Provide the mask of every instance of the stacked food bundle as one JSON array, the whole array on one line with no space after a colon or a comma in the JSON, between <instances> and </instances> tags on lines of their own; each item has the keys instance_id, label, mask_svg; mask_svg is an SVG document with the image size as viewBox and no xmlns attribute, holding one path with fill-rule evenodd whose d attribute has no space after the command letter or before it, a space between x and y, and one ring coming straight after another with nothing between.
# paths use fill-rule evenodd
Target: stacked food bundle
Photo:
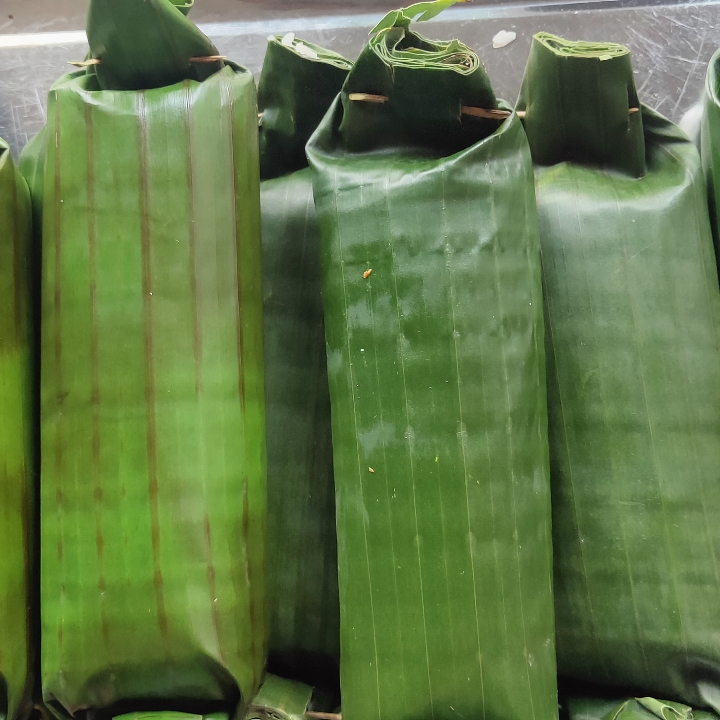
<instances>
[{"instance_id":1,"label":"stacked food bundle","mask_svg":"<svg viewBox=\"0 0 720 720\"><path fill-rule=\"evenodd\" d=\"M305 155L305 144L339 91L352 64L341 56L288 35L270 38L259 83L261 200L262 214L268 476L268 577L271 620L269 666L273 671L332 690L337 688L339 667L339 613L335 511L330 412L319 263L319 228L313 201L312 177Z\"/></svg>"},{"instance_id":2,"label":"stacked food bundle","mask_svg":"<svg viewBox=\"0 0 720 720\"><path fill-rule=\"evenodd\" d=\"M0 139L0 714L10 720L27 717L32 708L32 692L35 681L38 635L35 618L37 614L37 555L36 538L37 456L36 369L34 359L36 314L33 302L36 291L32 277L31 210L27 185L14 165L8 146Z\"/></svg>"},{"instance_id":3,"label":"stacked food bundle","mask_svg":"<svg viewBox=\"0 0 720 720\"><path fill-rule=\"evenodd\" d=\"M720 365L718 343L720 302L699 157L694 147L676 127L638 101L628 49L614 44L571 43L544 33L534 38L519 102L535 162L546 309L558 666L561 675L654 693L662 697L719 709L720 609L716 558L720 511Z\"/></svg>"},{"instance_id":4,"label":"stacked food bundle","mask_svg":"<svg viewBox=\"0 0 720 720\"><path fill-rule=\"evenodd\" d=\"M411 12L395 14L378 27L348 77L341 94L307 147L315 178L315 199L321 223L323 287L335 462L341 615L341 673L343 709L348 718L499 717L514 719L557 716L551 583L550 518L539 249L530 154L520 121L497 100L478 57L460 42L432 42L410 31ZM462 106L498 115L488 118L457 112Z\"/></svg>"},{"instance_id":5,"label":"stacked food bundle","mask_svg":"<svg viewBox=\"0 0 720 720\"><path fill-rule=\"evenodd\" d=\"M41 528L42 699L58 716L156 709L231 713L253 696L262 681L266 651L265 552L266 509L260 222L256 102L252 75L222 60L210 42L167 0L108 2L92 2L87 22L91 54L84 69L61 78L50 91L47 127L30 154L36 170L30 174L42 211Z\"/></svg>"},{"instance_id":6,"label":"stacked food bundle","mask_svg":"<svg viewBox=\"0 0 720 720\"><path fill-rule=\"evenodd\" d=\"M87 26L90 54L50 89L47 127L25 148L18 173L5 144L0 147L0 716L25 720L34 712L101 720L279 718L553 720L708 720L720 713L720 300L716 263L720 110L716 55L708 73L700 154L680 130L639 101L629 49L613 43L572 42L543 32L534 38L517 108L498 99L477 53L458 40L427 40L410 26L432 18L455 1L421 2L382 18L356 63L290 34L271 36L257 94L251 73L224 57L186 16L193 3L182 0L91 0Z\"/></svg>"}]
</instances>

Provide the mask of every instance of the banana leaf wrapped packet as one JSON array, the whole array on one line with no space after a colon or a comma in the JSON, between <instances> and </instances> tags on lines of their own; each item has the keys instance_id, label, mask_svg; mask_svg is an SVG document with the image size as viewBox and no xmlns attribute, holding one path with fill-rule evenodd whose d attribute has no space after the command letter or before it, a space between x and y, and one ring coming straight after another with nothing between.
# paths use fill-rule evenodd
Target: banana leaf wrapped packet
<instances>
[{"instance_id":1,"label":"banana leaf wrapped packet","mask_svg":"<svg viewBox=\"0 0 720 720\"><path fill-rule=\"evenodd\" d=\"M319 228L314 208L311 172L305 156L305 144L341 88L352 64L337 54L287 35L270 38L258 87L260 119L260 145L268 469L268 589L271 609L269 669L278 674L337 691L339 671L339 611L330 411L320 279Z\"/></svg>"},{"instance_id":2,"label":"banana leaf wrapped packet","mask_svg":"<svg viewBox=\"0 0 720 720\"><path fill-rule=\"evenodd\" d=\"M638 101L629 49L612 43L572 42L544 33L534 38L519 101L535 164L545 302L558 668L561 676L635 690L699 707L720 708L720 578L716 556L720 548L720 367L720 299L700 159L695 147L677 127Z\"/></svg>"},{"instance_id":3,"label":"banana leaf wrapped packet","mask_svg":"<svg viewBox=\"0 0 720 720\"><path fill-rule=\"evenodd\" d=\"M307 145L321 230L321 260L334 448L341 618L341 681L343 718L350 720L480 717L520 720L557 717L552 590L552 572L540 264L531 160L519 118L497 100L477 55L459 41L430 41L408 29L412 16L433 16L439 5L425 3L392 13L380 23L348 76L342 92Z\"/></svg>"},{"instance_id":4,"label":"banana leaf wrapped packet","mask_svg":"<svg viewBox=\"0 0 720 720\"><path fill-rule=\"evenodd\" d=\"M33 292L30 197L26 183L16 168L7 144L0 139L0 717L4 720L24 720L31 711L37 643L35 594L37 550L35 546L35 513L37 505L37 472L35 407L36 379L34 349Z\"/></svg>"},{"instance_id":5,"label":"banana leaf wrapped packet","mask_svg":"<svg viewBox=\"0 0 720 720\"><path fill-rule=\"evenodd\" d=\"M695 712L689 707L678 703L657 700L649 697L639 697L620 701L612 699L570 698L566 703L567 709L567 720L717 720L717 716L713 713L701 711Z\"/></svg>"},{"instance_id":6,"label":"banana leaf wrapped packet","mask_svg":"<svg viewBox=\"0 0 720 720\"><path fill-rule=\"evenodd\" d=\"M309 704L312 693L312 689L305 685L280 678L271 675L267 675L259 692L248 706L242 720L306 720L305 712ZM224 713L197 714L188 712L176 711L163 711L159 712L147 711L139 711L118 715L115 720L228 720L228 715Z\"/></svg>"},{"instance_id":7,"label":"banana leaf wrapped packet","mask_svg":"<svg viewBox=\"0 0 720 720\"><path fill-rule=\"evenodd\" d=\"M307 713L312 694L312 688L301 683L291 681L268 674L260 690L247 709L242 720L307 720ZM193 714L186 712L135 712L117 716L116 720L228 720L228 716L222 713L202 714Z\"/></svg>"},{"instance_id":8,"label":"banana leaf wrapped packet","mask_svg":"<svg viewBox=\"0 0 720 720\"><path fill-rule=\"evenodd\" d=\"M87 28L92 57L87 68L61 78L50 91L47 128L28 149L27 169L43 223L42 366L42 689L45 702L59 717L157 711L241 712L259 687L266 660L267 635L264 578L266 521L265 446L258 140L255 87L250 72L221 60L209 40L168 0L91 0Z\"/></svg>"}]
</instances>

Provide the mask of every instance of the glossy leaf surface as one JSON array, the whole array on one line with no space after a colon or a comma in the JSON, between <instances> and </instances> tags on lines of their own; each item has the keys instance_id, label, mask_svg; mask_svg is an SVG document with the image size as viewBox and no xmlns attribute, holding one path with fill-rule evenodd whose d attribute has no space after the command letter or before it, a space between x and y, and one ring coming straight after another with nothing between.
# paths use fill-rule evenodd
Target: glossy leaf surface
<instances>
[{"instance_id":1,"label":"glossy leaf surface","mask_svg":"<svg viewBox=\"0 0 720 720\"><path fill-rule=\"evenodd\" d=\"M497 121L476 118L462 123L460 111L464 105L493 111L498 106L496 97L477 55L459 40L430 41L404 27L396 26L372 37L344 86L341 97L343 112L338 129L347 150L355 152L383 147L390 149L406 146L422 148L428 146L450 154L466 148L476 140L479 134L487 134L497 129ZM386 100L380 103L364 102L351 99L356 94L375 95Z\"/></svg>"},{"instance_id":2,"label":"glossy leaf surface","mask_svg":"<svg viewBox=\"0 0 720 720\"><path fill-rule=\"evenodd\" d=\"M525 121L535 159L546 313L558 666L561 674L589 681L637 689L696 705L720 707L720 642L715 630L720 624L720 483L720 298L699 158L695 148L677 127L647 108L628 114L628 88L634 84L631 64L623 61L624 75L610 66L627 56L621 53L605 61L593 48L587 57L559 54L537 39L533 44L519 105L527 110ZM559 136L546 133L580 87L599 87L595 103L588 93L576 112L565 117L567 138L588 143L563 149ZM636 162L628 163L627 136L643 132L645 173ZM605 124L606 99L626 113L624 124ZM534 105L540 87L546 93L562 65L563 86L555 86L555 96ZM608 156L592 156L601 136ZM541 162L550 148L554 156L550 166ZM629 146L641 147L636 137Z\"/></svg>"},{"instance_id":3,"label":"glossy leaf surface","mask_svg":"<svg viewBox=\"0 0 720 720\"><path fill-rule=\"evenodd\" d=\"M102 90L142 90L170 85L186 79L202 81L223 67L224 63L220 59L210 63L203 58L218 56L218 51L209 39L185 16L192 6L193 2L181 3L169 0L90 0L86 28L91 58L100 64L89 66L89 72L97 75L99 85Z\"/></svg>"},{"instance_id":4,"label":"glossy leaf surface","mask_svg":"<svg viewBox=\"0 0 720 720\"><path fill-rule=\"evenodd\" d=\"M339 617L335 508L329 398L320 278L319 229L313 201L312 180L304 152L305 143L340 89L351 63L308 42L317 59L297 54L297 41L275 38L270 40L259 85L261 176L266 179L261 183L268 463L268 579L271 609L270 667L274 672L334 689L338 686L339 660Z\"/></svg>"},{"instance_id":5,"label":"glossy leaf surface","mask_svg":"<svg viewBox=\"0 0 720 720\"><path fill-rule=\"evenodd\" d=\"M322 240L321 253L336 484L341 612L341 683L344 720L477 718L513 720L557 717L551 582L550 515L540 271L532 169L524 133L515 114L504 123L459 117L460 105L498 106L478 57L458 42L437 44L398 27L386 32L382 60L374 42L362 52L337 100L308 144ZM384 104L353 101L350 93L382 93L389 98ZM406 52L416 47L414 63L402 56L394 66L394 48ZM452 47L443 65L443 49Z\"/></svg>"},{"instance_id":6,"label":"glossy leaf surface","mask_svg":"<svg viewBox=\"0 0 720 720\"><path fill-rule=\"evenodd\" d=\"M315 44L289 36L270 36L258 86L258 103L260 115L260 149L261 179L266 180L285 175L307 167L305 145L339 91L352 65L351 61Z\"/></svg>"},{"instance_id":7,"label":"glossy leaf surface","mask_svg":"<svg viewBox=\"0 0 720 720\"><path fill-rule=\"evenodd\" d=\"M535 162L541 165L551 165L566 161L592 165L638 177L645 173L645 152L641 113L629 111L639 108L629 49L617 44L568 41L548 33L539 33L534 39L517 109L527 112L525 126Z\"/></svg>"},{"instance_id":8,"label":"glossy leaf surface","mask_svg":"<svg viewBox=\"0 0 720 720\"><path fill-rule=\"evenodd\" d=\"M187 701L199 707L232 709L241 698L247 703L259 686L266 658L264 566L266 522L265 449L259 189L255 87L250 73L227 67L201 84L192 81L146 92L99 91L94 76L77 73L61 79L50 92L43 196L42 475L42 538L43 694L57 714L74 714L81 708L172 709Z\"/></svg>"},{"instance_id":9,"label":"glossy leaf surface","mask_svg":"<svg viewBox=\"0 0 720 720\"><path fill-rule=\"evenodd\" d=\"M34 565L38 557L33 541L35 535L33 523L37 487L34 409L35 381L34 368L31 287L31 217L29 193L25 182L16 169L7 144L0 139L0 716L9 720L24 720L32 708L33 667L36 653L33 620L35 603L31 594L34 589Z\"/></svg>"}]
</instances>

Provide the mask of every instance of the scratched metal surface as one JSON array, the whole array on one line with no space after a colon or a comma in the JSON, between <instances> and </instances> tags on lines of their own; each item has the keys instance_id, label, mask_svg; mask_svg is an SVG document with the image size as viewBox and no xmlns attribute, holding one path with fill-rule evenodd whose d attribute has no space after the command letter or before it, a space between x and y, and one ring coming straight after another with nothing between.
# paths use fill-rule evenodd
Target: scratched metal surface
<instances>
[{"instance_id":1,"label":"scratched metal surface","mask_svg":"<svg viewBox=\"0 0 720 720\"><path fill-rule=\"evenodd\" d=\"M457 37L478 51L500 96L513 101L517 95L532 35L542 29L573 39L610 40L628 45L632 49L638 87L642 101L676 121L699 97L708 60L720 43L720 2L652 5L645 7L629 6L613 2L595 2L591 6L582 4L517 6L511 5L465 7L451 10L425 26L424 34L439 38ZM16 156L24 145L44 124L46 93L53 81L68 69L67 62L84 58L86 44L78 38L49 33L38 35L0 35L0 136L7 140ZM294 31L300 36L354 58L361 49L378 14L327 14L308 18L211 23L202 26L222 53L257 73L261 66L268 34ZM492 49L492 36L500 30L515 30L518 39L503 49Z\"/></svg>"}]
</instances>

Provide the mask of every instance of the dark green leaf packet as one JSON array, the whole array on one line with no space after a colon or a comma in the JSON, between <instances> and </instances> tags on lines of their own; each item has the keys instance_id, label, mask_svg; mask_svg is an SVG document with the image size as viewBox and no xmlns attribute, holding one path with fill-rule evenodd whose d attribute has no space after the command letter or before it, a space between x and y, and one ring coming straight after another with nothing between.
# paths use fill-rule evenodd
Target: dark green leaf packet
<instances>
[{"instance_id":1,"label":"dark green leaf packet","mask_svg":"<svg viewBox=\"0 0 720 720\"><path fill-rule=\"evenodd\" d=\"M28 148L23 166L33 191L36 217L42 220L43 269L42 330L42 697L56 715L102 717L132 711L242 712L261 684L267 657L265 578L266 499L259 175L256 96L253 78L245 69L213 58L214 48L169 0L92 0L87 34L96 64L60 79L50 91L47 128Z\"/></svg>"},{"instance_id":2,"label":"dark green leaf packet","mask_svg":"<svg viewBox=\"0 0 720 720\"><path fill-rule=\"evenodd\" d=\"M36 610L36 589L38 552L35 546L38 466L35 411L36 387L33 298L36 289L33 276L30 197L26 183L15 166L7 144L0 139L0 717L4 720L26 720L32 709L32 695L37 655Z\"/></svg>"},{"instance_id":3,"label":"dark green leaf packet","mask_svg":"<svg viewBox=\"0 0 720 720\"><path fill-rule=\"evenodd\" d=\"M545 300L558 668L561 676L649 693L701 707L720 707L720 558L720 299L698 150L676 126L638 102L629 49L612 43L571 42L543 33L534 38L519 101L535 164Z\"/></svg>"},{"instance_id":4,"label":"dark green leaf packet","mask_svg":"<svg viewBox=\"0 0 720 720\"><path fill-rule=\"evenodd\" d=\"M567 701L567 714L568 720L717 720L717 716L712 713L704 712L694 712L687 706L672 702L661 701L648 697L640 697L622 701L614 700L600 700L581 698L572 698Z\"/></svg>"},{"instance_id":5,"label":"dark green leaf packet","mask_svg":"<svg viewBox=\"0 0 720 720\"><path fill-rule=\"evenodd\" d=\"M270 38L259 84L261 186L268 467L268 585L271 607L269 668L272 672L337 691L339 668L339 610L330 410L320 278L319 229L313 201L312 178L305 155L306 142L339 91L352 63L337 55L290 35Z\"/></svg>"},{"instance_id":6,"label":"dark green leaf packet","mask_svg":"<svg viewBox=\"0 0 720 720\"><path fill-rule=\"evenodd\" d=\"M321 231L321 256L335 468L341 621L341 679L343 716L346 720L496 718L507 720L557 717L551 565L550 508L540 263L531 161L520 119L497 100L476 54L458 41L430 42L408 28L417 5L381 24L351 71L340 95L307 146Z\"/></svg>"}]
</instances>

